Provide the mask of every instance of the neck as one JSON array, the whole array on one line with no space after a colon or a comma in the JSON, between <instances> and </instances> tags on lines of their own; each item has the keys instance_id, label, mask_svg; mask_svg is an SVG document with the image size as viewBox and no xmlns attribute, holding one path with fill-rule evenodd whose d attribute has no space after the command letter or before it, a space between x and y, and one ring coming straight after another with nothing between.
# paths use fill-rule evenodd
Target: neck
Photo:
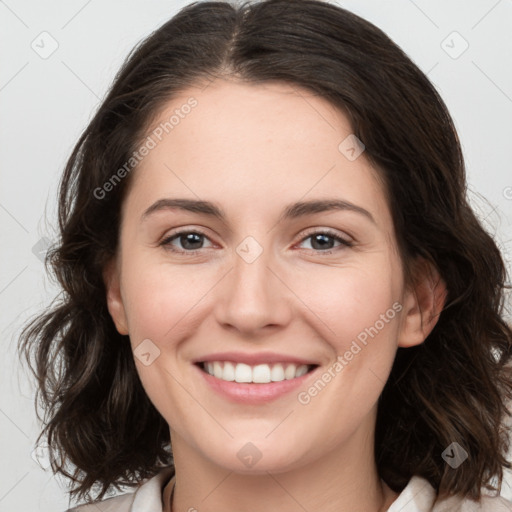
<instances>
[{"instance_id":1,"label":"neck","mask_svg":"<svg viewBox=\"0 0 512 512\"><path fill-rule=\"evenodd\" d=\"M185 512L190 510L235 512L277 510L281 512L296 512L297 508L327 512L385 512L397 496L378 476L374 459L373 437L364 432L356 432L349 442L339 446L323 456L286 472L262 471L256 474L245 474L217 466L189 446L176 433L171 431L176 474L166 487L163 495L164 507L163 512Z\"/></svg>"}]
</instances>

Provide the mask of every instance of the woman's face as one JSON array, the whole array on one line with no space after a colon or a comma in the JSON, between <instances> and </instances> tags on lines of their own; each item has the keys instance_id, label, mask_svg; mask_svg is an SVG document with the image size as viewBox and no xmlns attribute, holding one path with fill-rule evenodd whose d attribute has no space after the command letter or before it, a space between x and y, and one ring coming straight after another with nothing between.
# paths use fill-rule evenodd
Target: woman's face
<instances>
[{"instance_id":1,"label":"woman's face","mask_svg":"<svg viewBox=\"0 0 512 512\"><path fill-rule=\"evenodd\" d=\"M237 472L285 471L333 454L341 446L355 454L371 445L377 401L390 372L397 347L424 341L410 326L415 306L413 295L406 290L391 217L384 191L359 144L348 136L353 132L346 117L325 100L286 84L247 85L217 79L205 89L191 88L170 101L149 133L155 144L141 160L123 205L119 252L115 265L107 272L109 309L120 333L129 334L139 375L148 396L170 426L174 451ZM315 365L313 371L295 378L292 362ZM211 367L217 376L208 376L197 362L220 361ZM251 379L276 380L273 384L243 382ZM174 115L174 124L163 125Z\"/></svg>"}]
</instances>

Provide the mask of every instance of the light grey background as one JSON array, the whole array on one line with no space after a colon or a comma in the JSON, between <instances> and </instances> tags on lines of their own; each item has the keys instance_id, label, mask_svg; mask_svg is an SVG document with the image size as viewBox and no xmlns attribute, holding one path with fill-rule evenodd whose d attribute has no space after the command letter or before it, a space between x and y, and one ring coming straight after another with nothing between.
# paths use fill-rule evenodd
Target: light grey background
<instances>
[{"instance_id":1,"label":"light grey background","mask_svg":"<svg viewBox=\"0 0 512 512\"><path fill-rule=\"evenodd\" d=\"M34 387L30 384L28 371L15 359L15 347L22 322L51 301L58 290L45 274L40 256L45 253L42 238L54 239L56 192L58 180L74 143L97 107L119 66L134 44L168 19L189 1L52 0L48 1L0 0L0 163L0 224L1 228L0 303L3 356L0 361L0 511L29 511L61 512L68 507L65 482L42 469L31 456L39 429L33 408ZM510 270L512 231L512 175L509 162L512 140L512 0L446 1L439 0L341 1L337 3L364 17L381 28L404 49L435 85L448 106L459 132L467 164L470 197L481 218L502 249ZM512 499L512 480L509 476L501 494ZM57 49L48 56L53 44ZM41 464L46 465L43 454Z\"/></svg>"}]
</instances>

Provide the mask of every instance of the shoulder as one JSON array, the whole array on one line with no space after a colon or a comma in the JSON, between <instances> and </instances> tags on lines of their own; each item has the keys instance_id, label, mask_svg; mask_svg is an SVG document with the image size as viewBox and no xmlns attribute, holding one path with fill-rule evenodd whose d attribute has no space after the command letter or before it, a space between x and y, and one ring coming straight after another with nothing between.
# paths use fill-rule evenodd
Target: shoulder
<instances>
[{"instance_id":1,"label":"shoulder","mask_svg":"<svg viewBox=\"0 0 512 512\"><path fill-rule=\"evenodd\" d=\"M66 510L65 512L162 512L162 491L169 479L174 475L174 471L172 467L165 467L157 474L141 483L135 492L128 493L87 504L82 505Z\"/></svg>"},{"instance_id":2,"label":"shoulder","mask_svg":"<svg viewBox=\"0 0 512 512\"><path fill-rule=\"evenodd\" d=\"M500 496L483 496L478 502L468 499L464 499L454 496L447 499L436 502L431 512L512 512L512 502Z\"/></svg>"},{"instance_id":3,"label":"shoulder","mask_svg":"<svg viewBox=\"0 0 512 512\"><path fill-rule=\"evenodd\" d=\"M435 490L427 480L418 476L414 476L398 497L388 509L388 512L512 512L512 502L500 496L483 496L479 502L457 496L453 496L439 500Z\"/></svg>"},{"instance_id":4,"label":"shoulder","mask_svg":"<svg viewBox=\"0 0 512 512\"><path fill-rule=\"evenodd\" d=\"M65 512L130 512L131 507L136 493L128 493L103 500L99 502L78 506L68 510Z\"/></svg>"}]
</instances>

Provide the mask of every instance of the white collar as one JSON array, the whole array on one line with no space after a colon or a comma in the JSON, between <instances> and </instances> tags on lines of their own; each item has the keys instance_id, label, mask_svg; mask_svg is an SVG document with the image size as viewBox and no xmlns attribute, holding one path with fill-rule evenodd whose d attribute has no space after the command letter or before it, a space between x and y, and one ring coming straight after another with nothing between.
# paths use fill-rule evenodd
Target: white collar
<instances>
[{"instance_id":1,"label":"white collar","mask_svg":"<svg viewBox=\"0 0 512 512\"><path fill-rule=\"evenodd\" d=\"M457 496L453 496L449 499L436 502L437 497L436 492L428 480L419 476L412 476L407 485L388 509L387 512L449 512L481 510L501 512L510 512L512 503L499 497L484 497L481 505L466 501ZM167 466L154 476L141 485L133 495L133 500L127 512L163 512L162 496L164 488L169 481L174 472L173 468ZM121 496L112 500L119 499L126 496Z\"/></svg>"},{"instance_id":2,"label":"white collar","mask_svg":"<svg viewBox=\"0 0 512 512\"><path fill-rule=\"evenodd\" d=\"M388 509L388 512L431 512L436 498L436 494L435 490L427 480L418 476L413 476L409 481L407 485Z\"/></svg>"},{"instance_id":3,"label":"white collar","mask_svg":"<svg viewBox=\"0 0 512 512\"><path fill-rule=\"evenodd\" d=\"M163 488L169 480L170 476L174 473L173 468L167 467L141 485L134 494L134 498L129 512L163 512L162 495Z\"/></svg>"}]
</instances>

